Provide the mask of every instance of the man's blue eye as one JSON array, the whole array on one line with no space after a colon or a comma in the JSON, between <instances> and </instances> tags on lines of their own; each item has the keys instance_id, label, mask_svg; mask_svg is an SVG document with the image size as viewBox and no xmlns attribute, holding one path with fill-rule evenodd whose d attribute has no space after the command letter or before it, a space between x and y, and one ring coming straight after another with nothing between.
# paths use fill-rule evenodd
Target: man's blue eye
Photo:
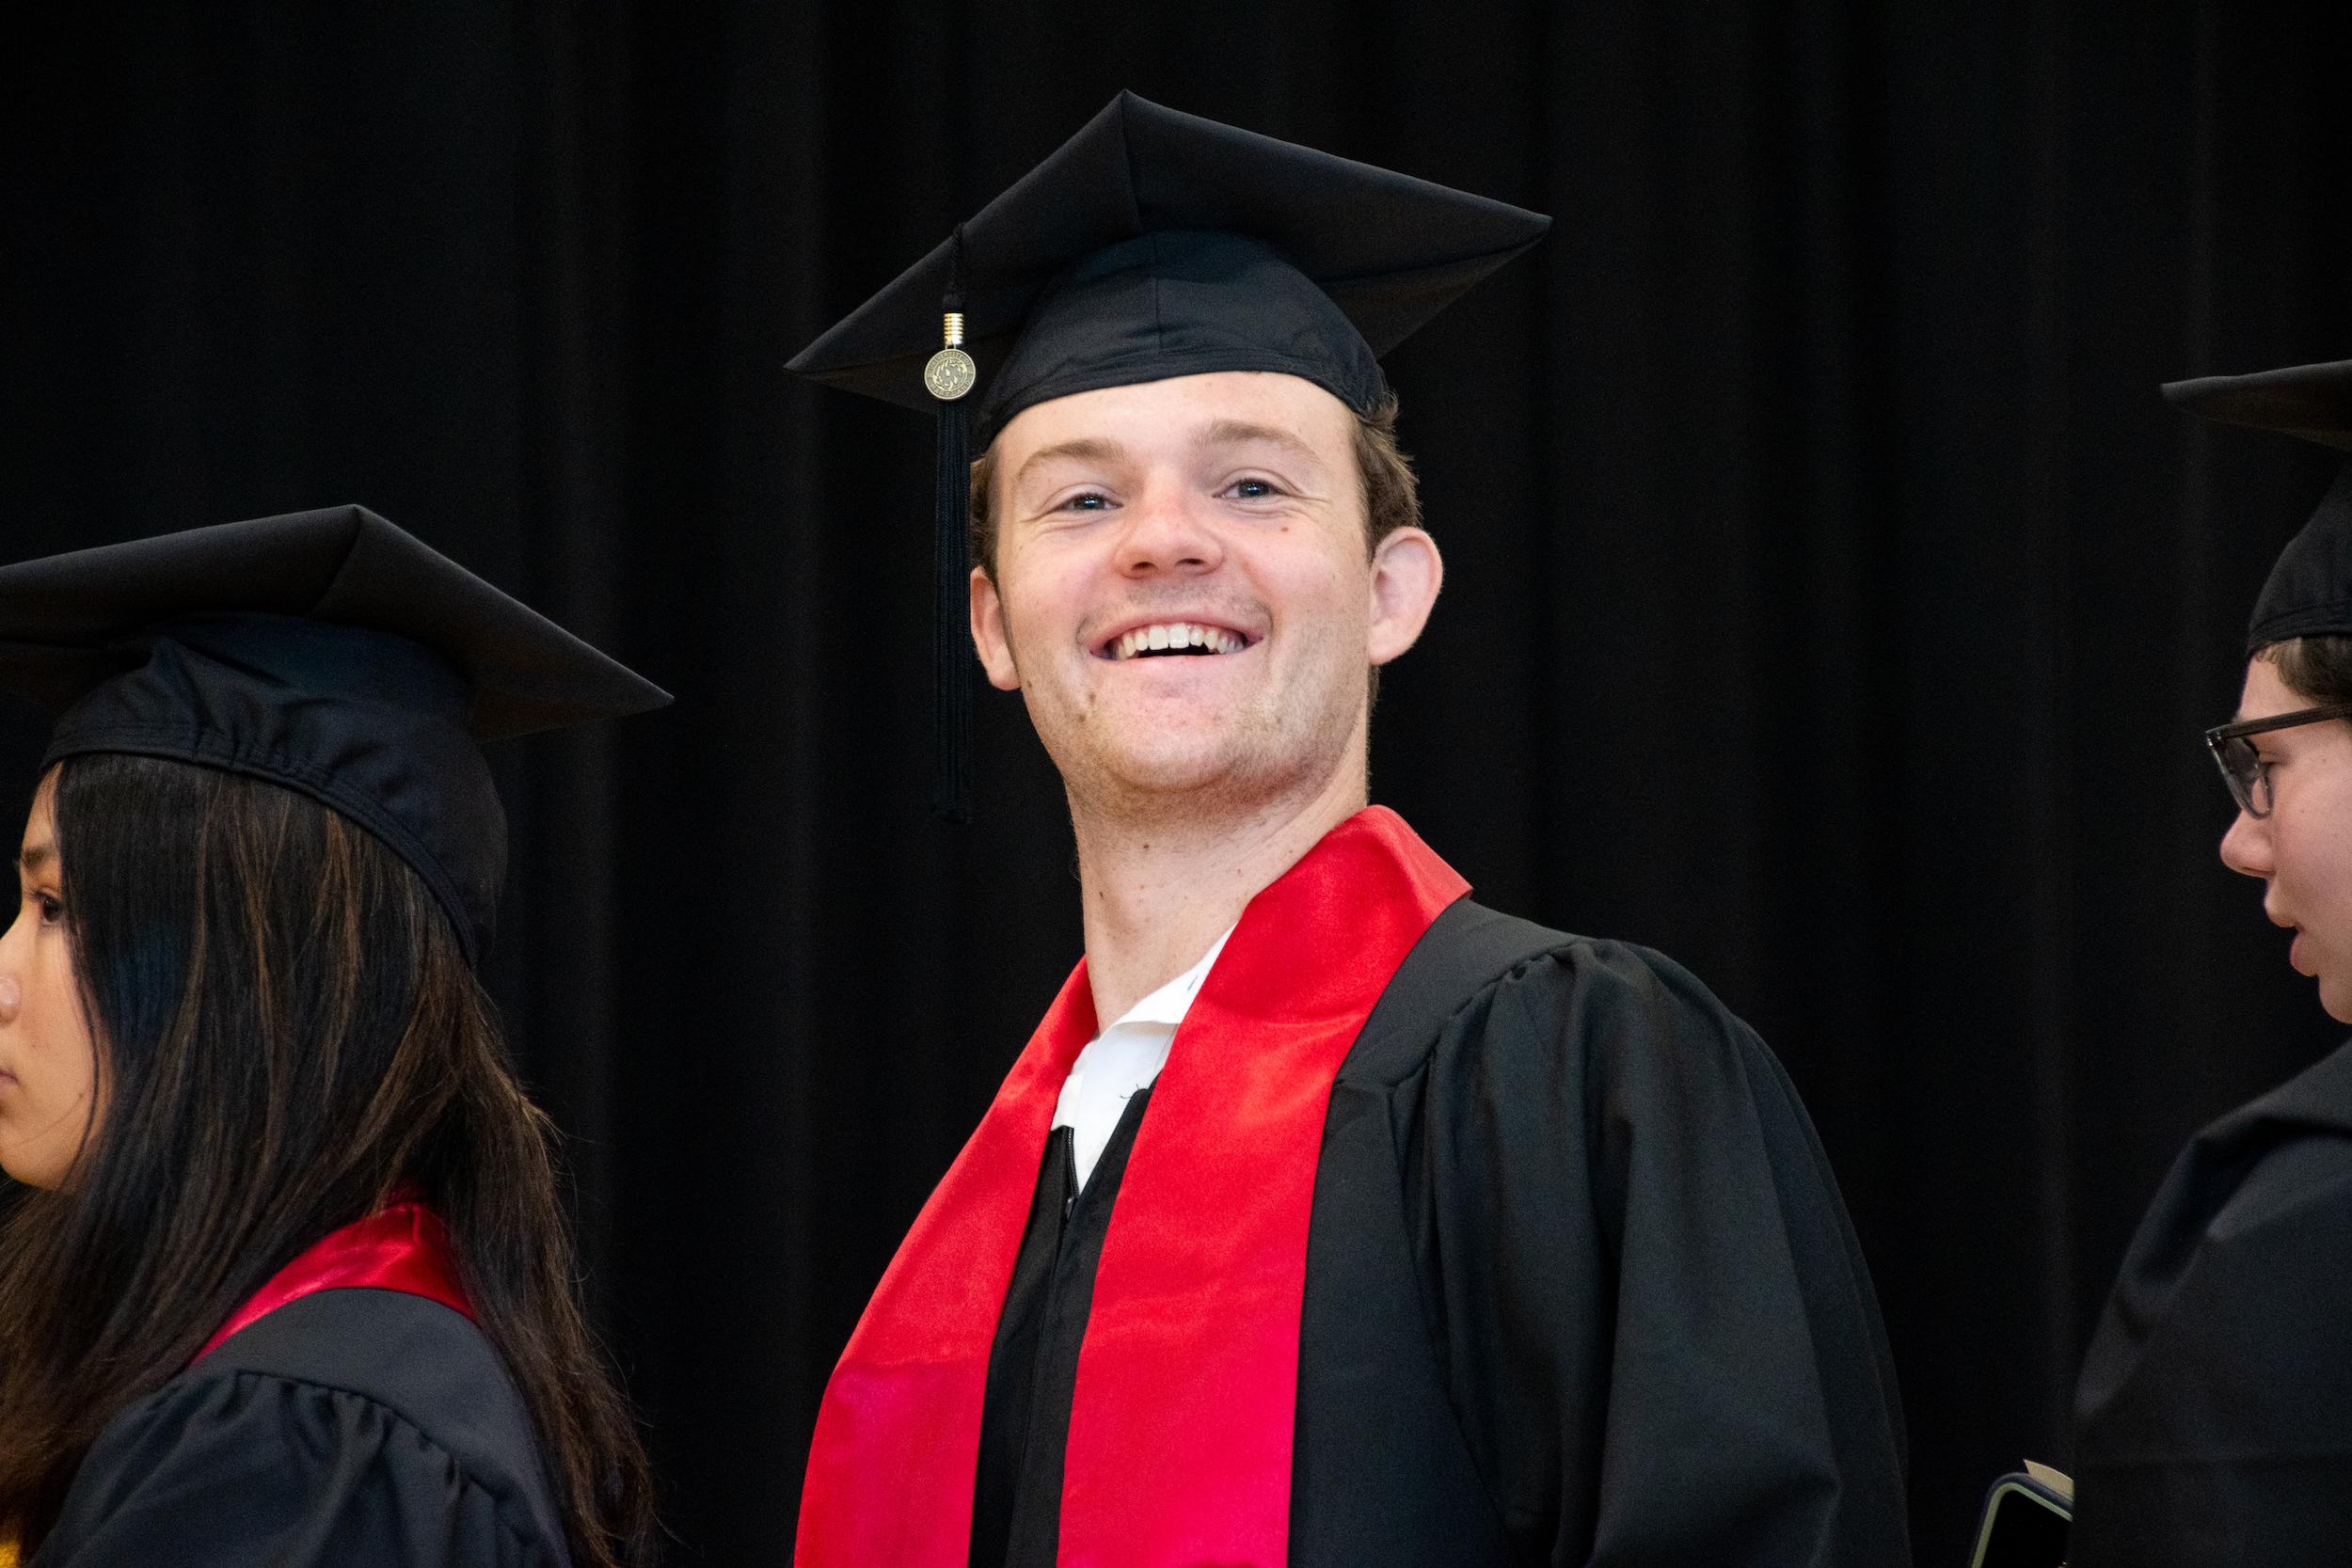
<instances>
[{"instance_id":1,"label":"man's blue eye","mask_svg":"<svg viewBox=\"0 0 2352 1568\"><path fill-rule=\"evenodd\" d=\"M1098 510L1108 505L1107 498L1099 493L1088 492L1072 498L1063 503L1066 509Z\"/></svg>"},{"instance_id":2,"label":"man's blue eye","mask_svg":"<svg viewBox=\"0 0 2352 1568\"><path fill-rule=\"evenodd\" d=\"M1279 493L1270 482L1254 479L1236 481L1231 488L1239 499L1267 499Z\"/></svg>"}]
</instances>

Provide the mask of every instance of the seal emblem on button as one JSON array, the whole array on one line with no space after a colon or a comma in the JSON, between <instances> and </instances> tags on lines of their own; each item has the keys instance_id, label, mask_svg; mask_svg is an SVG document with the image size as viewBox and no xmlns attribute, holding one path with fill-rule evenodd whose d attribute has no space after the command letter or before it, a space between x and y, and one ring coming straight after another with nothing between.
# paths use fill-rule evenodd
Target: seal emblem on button
<instances>
[{"instance_id":1,"label":"seal emblem on button","mask_svg":"<svg viewBox=\"0 0 2352 1568\"><path fill-rule=\"evenodd\" d=\"M977 367L969 355L960 348L946 347L932 355L924 368L923 377L926 388L935 399L945 402L956 401L965 396L977 383Z\"/></svg>"}]
</instances>

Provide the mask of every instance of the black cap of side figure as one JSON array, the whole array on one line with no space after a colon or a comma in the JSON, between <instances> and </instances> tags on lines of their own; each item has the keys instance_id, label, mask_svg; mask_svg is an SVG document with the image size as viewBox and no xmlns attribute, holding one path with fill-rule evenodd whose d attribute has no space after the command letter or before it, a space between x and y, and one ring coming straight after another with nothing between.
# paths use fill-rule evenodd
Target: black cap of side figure
<instances>
[{"instance_id":1,"label":"black cap of side figure","mask_svg":"<svg viewBox=\"0 0 2352 1568\"><path fill-rule=\"evenodd\" d=\"M2328 493L2277 561L2255 607L2249 629L2248 654L2280 641L2312 635L2352 636L2352 455L2347 455ZM2352 454L2352 359L2298 366L2243 375L2208 377L2168 384L2163 393L2174 405L2208 420L2279 432Z\"/></svg>"},{"instance_id":2,"label":"black cap of side figure","mask_svg":"<svg viewBox=\"0 0 2352 1568\"><path fill-rule=\"evenodd\" d=\"M506 856L505 820L481 743L655 708L671 700L662 690L363 507L347 506L206 527L0 567L0 686L59 714L42 765L97 752L155 756L261 778L314 798L381 839L419 874L450 917L469 962L489 942Z\"/></svg>"}]
</instances>

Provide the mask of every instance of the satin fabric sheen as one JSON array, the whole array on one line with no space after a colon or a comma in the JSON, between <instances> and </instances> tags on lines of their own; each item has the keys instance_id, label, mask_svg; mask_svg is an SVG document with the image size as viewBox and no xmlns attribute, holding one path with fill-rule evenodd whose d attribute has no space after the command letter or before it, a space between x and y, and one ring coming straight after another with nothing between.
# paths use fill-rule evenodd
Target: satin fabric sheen
<instances>
[{"instance_id":1,"label":"satin fabric sheen","mask_svg":"<svg viewBox=\"0 0 2352 1568\"><path fill-rule=\"evenodd\" d=\"M457 1281L444 1221L419 1201L404 1200L330 1233L294 1259L228 1319L196 1354L199 1361L242 1329L293 1301L324 1290L367 1288L399 1291L434 1300L473 1320L472 1310Z\"/></svg>"},{"instance_id":2,"label":"satin fabric sheen","mask_svg":"<svg viewBox=\"0 0 2352 1568\"><path fill-rule=\"evenodd\" d=\"M1316 1164L1333 1079L1375 1004L1418 939L1470 887L1386 808L1370 807L1339 826L1250 903L1180 1029L1130 1158L1103 1254L1077 1375L1065 1465L1059 1558L1064 1564L1161 1568L1207 1562L1276 1568L1286 1560L1300 1313ZM1060 1085L1096 1025L1082 959L886 1271L828 1385L813 1439L794 1560L804 1568L961 1568L968 1562L974 1481L989 1357Z\"/></svg>"}]
</instances>

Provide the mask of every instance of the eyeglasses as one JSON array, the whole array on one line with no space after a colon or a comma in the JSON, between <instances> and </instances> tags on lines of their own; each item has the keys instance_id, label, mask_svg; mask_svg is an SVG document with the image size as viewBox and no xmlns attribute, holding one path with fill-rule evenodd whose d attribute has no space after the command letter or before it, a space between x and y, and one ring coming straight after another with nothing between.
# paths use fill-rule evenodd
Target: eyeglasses
<instances>
[{"instance_id":1,"label":"eyeglasses","mask_svg":"<svg viewBox=\"0 0 2352 1568\"><path fill-rule=\"evenodd\" d=\"M2260 719L2242 721L2217 726L2205 732L2205 739L2234 801L2249 816L2260 818L2269 816L2272 803L2266 763L2258 754L2249 737L2263 733L2352 716L2352 702L2309 708Z\"/></svg>"}]
</instances>

